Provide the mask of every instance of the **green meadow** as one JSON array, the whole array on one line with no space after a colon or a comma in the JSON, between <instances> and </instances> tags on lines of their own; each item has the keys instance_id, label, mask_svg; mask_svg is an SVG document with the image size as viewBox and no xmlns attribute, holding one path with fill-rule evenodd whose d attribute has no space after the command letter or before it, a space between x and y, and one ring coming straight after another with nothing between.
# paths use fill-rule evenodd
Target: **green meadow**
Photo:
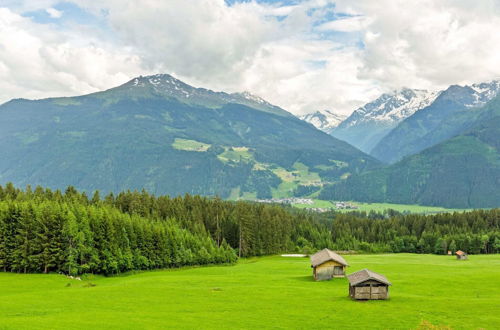
<instances>
[{"instance_id":1,"label":"green meadow","mask_svg":"<svg viewBox=\"0 0 500 330\"><path fill-rule=\"evenodd\" d=\"M350 202L354 205L358 206L358 209L345 209L337 210L342 212L363 211L368 212L373 211L378 212L382 212L389 209L395 210L399 212L421 213L425 213L427 214L431 213L454 212L459 212L466 211L466 209L451 209L442 207L405 204L381 203L372 203ZM295 204L292 206L299 208L309 208L313 207L326 208L335 208L335 203L329 201L313 199L314 203L312 204Z\"/></svg>"},{"instance_id":2,"label":"green meadow","mask_svg":"<svg viewBox=\"0 0 500 330\"><path fill-rule=\"evenodd\" d=\"M134 273L115 277L87 276L81 281L58 275L0 273L0 329L146 329L169 328L208 329L234 328L239 329L285 328L308 329L330 328L387 329L418 329L422 324L459 329L500 329L500 255L471 255L469 261L460 261L448 256L401 254L378 255L346 255L349 264L348 273L368 268L386 275L393 285L390 289L390 299L386 301L354 301L347 297L348 287L346 278L318 283L312 280L308 258L289 258L279 256L245 259L233 266L217 266Z\"/></svg>"}]
</instances>

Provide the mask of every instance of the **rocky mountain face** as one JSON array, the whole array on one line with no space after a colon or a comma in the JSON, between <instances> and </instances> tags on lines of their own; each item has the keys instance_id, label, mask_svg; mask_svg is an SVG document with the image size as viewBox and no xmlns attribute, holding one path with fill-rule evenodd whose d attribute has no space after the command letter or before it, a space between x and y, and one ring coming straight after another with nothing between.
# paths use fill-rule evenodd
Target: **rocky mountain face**
<instances>
[{"instance_id":1,"label":"rocky mountain face","mask_svg":"<svg viewBox=\"0 0 500 330\"><path fill-rule=\"evenodd\" d=\"M384 94L377 99L356 110L330 133L335 137L345 141L365 152L369 153L376 144L401 122L412 115L419 110L425 108L433 102L439 94L439 92L423 90L402 89L389 94Z\"/></svg>"},{"instance_id":2,"label":"rocky mountain face","mask_svg":"<svg viewBox=\"0 0 500 330\"><path fill-rule=\"evenodd\" d=\"M311 124L317 128L329 134L342 122L348 117L341 114L337 114L329 110L321 110L315 112L300 116L299 118Z\"/></svg>"},{"instance_id":3,"label":"rocky mountain face","mask_svg":"<svg viewBox=\"0 0 500 330\"><path fill-rule=\"evenodd\" d=\"M498 95L500 84L499 80L486 83L476 84L469 86L463 86L453 85L441 93L431 104L403 120L376 144L370 154L386 163L393 163L408 155L412 155L461 133L475 122L481 111L481 107Z\"/></svg>"}]
</instances>

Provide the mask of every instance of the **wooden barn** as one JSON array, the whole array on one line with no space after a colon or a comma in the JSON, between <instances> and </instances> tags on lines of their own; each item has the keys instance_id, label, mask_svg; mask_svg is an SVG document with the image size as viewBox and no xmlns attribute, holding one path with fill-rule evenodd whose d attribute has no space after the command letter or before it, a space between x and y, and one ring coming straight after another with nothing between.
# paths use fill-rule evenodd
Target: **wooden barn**
<instances>
[{"instance_id":1,"label":"wooden barn","mask_svg":"<svg viewBox=\"0 0 500 330\"><path fill-rule=\"evenodd\" d=\"M457 259L460 260L467 260L468 258L468 257L467 253L464 252L460 250L459 250L455 252L456 256Z\"/></svg>"},{"instance_id":2,"label":"wooden barn","mask_svg":"<svg viewBox=\"0 0 500 330\"><path fill-rule=\"evenodd\" d=\"M318 281L323 280L329 280L335 277L345 277L345 269L348 265L343 257L328 249L323 249L310 257L311 261L311 266L313 269L313 275L314 279Z\"/></svg>"},{"instance_id":3,"label":"wooden barn","mask_svg":"<svg viewBox=\"0 0 500 330\"><path fill-rule=\"evenodd\" d=\"M349 281L349 294L351 298L358 300L375 300L388 299L389 295L389 287L391 284L386 277L380 274L374 272L366 269L353 273L347 276Z\"/></svg>"}]
</instances>

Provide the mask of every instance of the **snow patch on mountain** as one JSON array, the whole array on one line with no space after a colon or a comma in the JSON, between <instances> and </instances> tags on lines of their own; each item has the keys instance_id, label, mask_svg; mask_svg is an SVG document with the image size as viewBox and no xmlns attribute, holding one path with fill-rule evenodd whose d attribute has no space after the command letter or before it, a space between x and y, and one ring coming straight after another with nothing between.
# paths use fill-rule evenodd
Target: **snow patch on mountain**
<instances>
[{"instance_id":1,"label":"snow patch on mountain","mask_svg":"<svg viewBox=\"0 0 500 330\"><path fill-rule=\"evenodd\" d=\"M380 122L388 124L396 124L412 115L416 112L430 105L437 97L442 92L424 90L403 88L402 90L398 90L391 93L384 94L375 100L356 110L338 127L345 128L358 125L365 122Z\"/></svg>"},{"instance_id":2,"label":"snow patch on mountain","mask_svg":"<svg viewBox=\"0 0 500 330\"><path fill-rule=\"evenodd\" d=\"M329 133L335 128L343 121L348 117L341 114L332 113L334 112L327 110L321 110L315 112L300 116L299 118L313 125L317 128L328 133Z\"/></svg>"},{"instance_id":3,"label":"snow patch on mountain","mask_svg":"<svg viewBox=\"0 0 500 330\"><path fill-rule=\"evenodd\" d=\"M495 80L487 83L474 84L469 87L473 90L473 102L466 104L466 107L472 108L476 107L480 107L484 105L498 95L500 91L500 81Z\"/></svg>"},{"instance_id":4,"label":"snow patch on mountain","mask_svg":"<svg viewBox=\"0 0 500 330\"><path fill-rule=\"evenodd\" d=\"M271 104L260 97L247 92L237 93L232 93L218 92L203 88L197 88L189 85L181 81L168 74L158 74L149 76L141 76L133 79L123 86L133 89L141 88L159 95L176 98L183 102L217 108L230 103L242 104L252 108L284 116L292 116L291 114L280 108Z\"/></svg>"}]
</instances>

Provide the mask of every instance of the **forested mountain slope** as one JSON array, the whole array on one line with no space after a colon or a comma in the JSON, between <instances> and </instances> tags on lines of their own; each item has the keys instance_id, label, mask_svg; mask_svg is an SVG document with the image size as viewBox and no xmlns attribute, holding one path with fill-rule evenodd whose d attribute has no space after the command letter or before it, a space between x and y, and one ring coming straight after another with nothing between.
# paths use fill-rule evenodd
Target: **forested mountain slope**
<instances>
[{"instance_id":1,"label":"forested mountain slope","mask_svg":"<svg viewBox=\"0 0 500 330\"><path fill-rule=\"evenodd\" d=\"M500 82L495 81L488 83L476 84L469 86L452 86L442 93L438 97L431 105L417 112L403 121L381 140L373 149L370 154L384 162L393 163L401 159L405 156L415 154L427 148L437 144L457 135L471 127L481 114L483 106L497 95L500 90Z\"/></svg>"},{"instance_id":2,"label":"forested mountain slope","mask_svg":"<svg viewBox=\"0 0 500 330\"><path fill-rule=\"evenodd\" d=\"M322 194L322 198L335 199L351 199L363 201L383 201L397 203L416 203L424 205L437 205L456 208L483 207L498 207L500 203L500 138L500 97L496 97L478 113L477 118L465 132L446 141L423 151L415 155L406 157L402 160L388 167L353 176L341 184L333 185L325 189Z\"/></svg>"},{"instance_id":3,"label":"forested mountain slope","mask_svg":"<svg viewBox=\"0 0 500 330\"><path fill-rule=\"evenodd\" d=\"M42 185L53 188L63 188L70 185L90 191L98 189L105 192L144 188L153 193L174 195L189 193L236 198L267 198L278 195L292 195L295 188L301 185L320 185L324 182L335 182L348 173L356 173L377 165L377 161L349 145L318 130L287 112L247 93L230 94L192 87L167 74L136 78L123 85L106 91L83 96L37 100L15 99L0 106L0 182L13 182L18 185Z\"/></svg>"}]
</instances>

